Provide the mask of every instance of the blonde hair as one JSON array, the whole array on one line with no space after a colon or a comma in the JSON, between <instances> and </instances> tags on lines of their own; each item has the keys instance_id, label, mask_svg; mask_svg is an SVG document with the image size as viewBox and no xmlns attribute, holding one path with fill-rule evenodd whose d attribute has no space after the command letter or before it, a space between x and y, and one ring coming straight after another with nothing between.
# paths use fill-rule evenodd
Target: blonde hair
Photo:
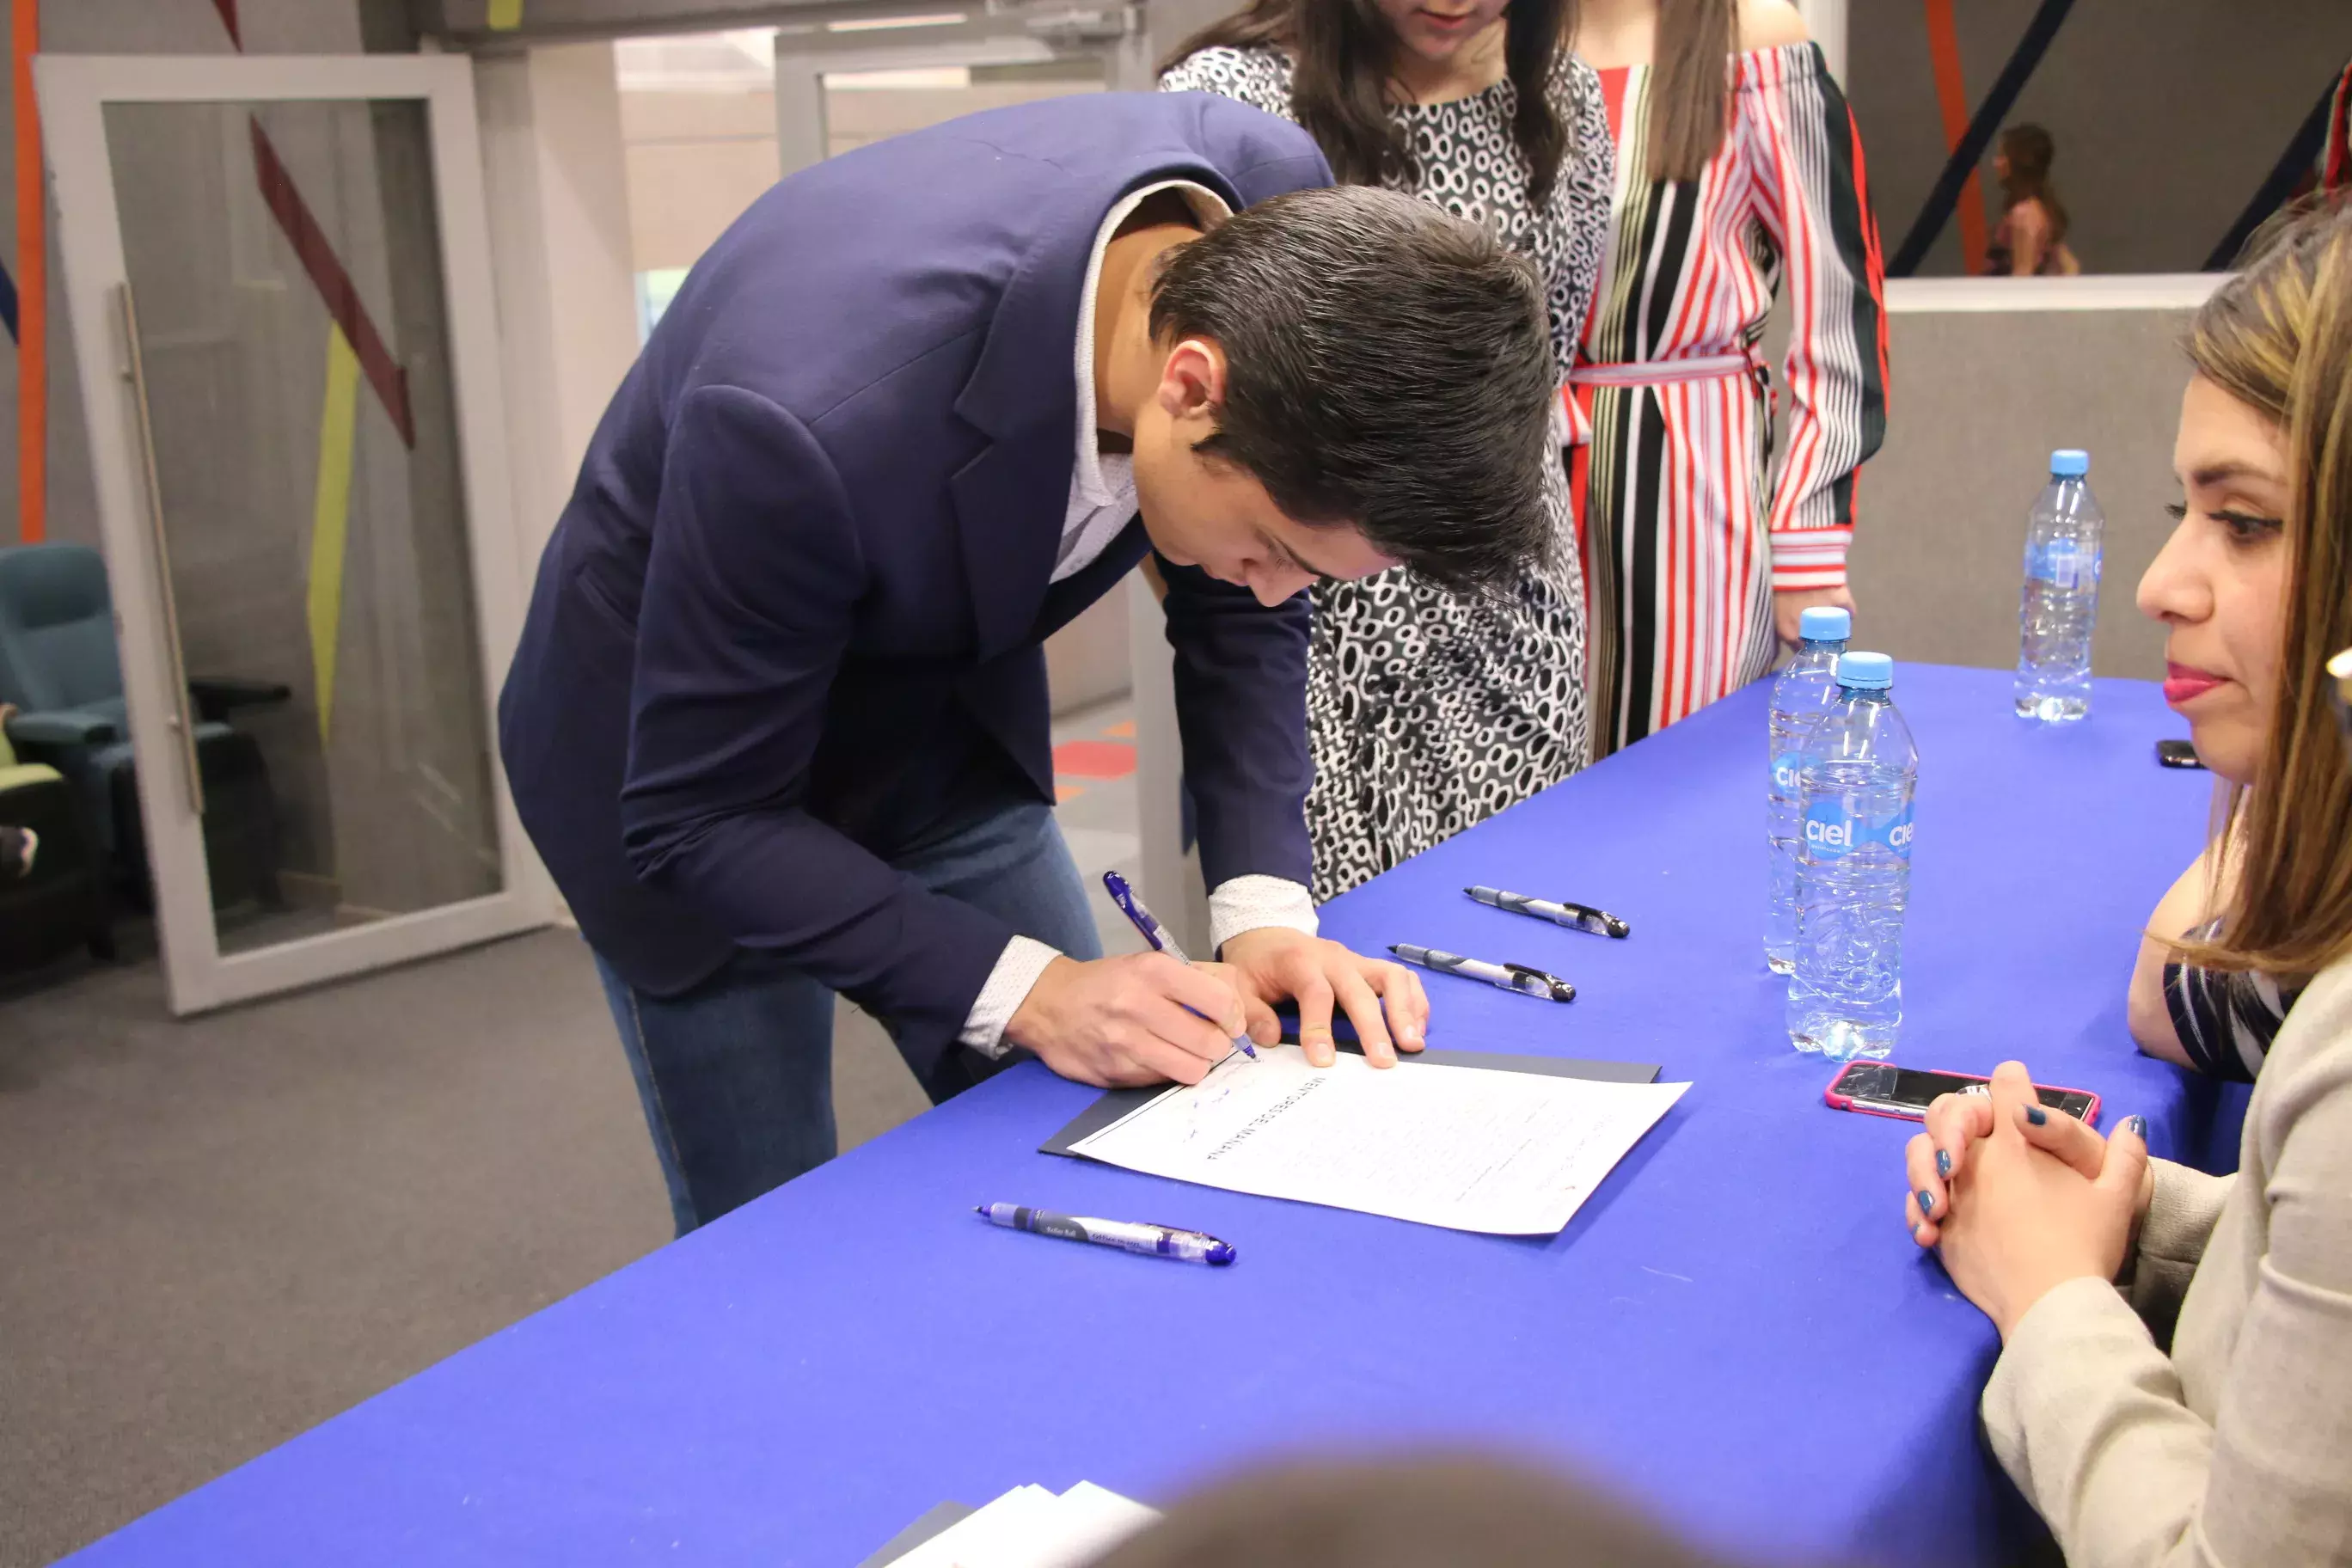
<instances>
[{"instance_id":1,"label":"blonde hair","mask_svg":"<svg viewBox=\"0 0 2352 1568\"><path fill-rule=\"evenodd\" d=\"M2323 666L2333 654L2352 645L2352 205L2338 203L2294 216L2255 243L2251 260L2211 296L2191 326L2187 352L2199 374L2284 429L2293 489L2285 531L2289 560L2277 691L2253 789L2227 787L2217 802L2213 862L2221 865L2224 845L2237 876L2215 938L2180 944L2192 963L2305 978L2352 950L2352 773Z\"/></svg>"}]
</instances>

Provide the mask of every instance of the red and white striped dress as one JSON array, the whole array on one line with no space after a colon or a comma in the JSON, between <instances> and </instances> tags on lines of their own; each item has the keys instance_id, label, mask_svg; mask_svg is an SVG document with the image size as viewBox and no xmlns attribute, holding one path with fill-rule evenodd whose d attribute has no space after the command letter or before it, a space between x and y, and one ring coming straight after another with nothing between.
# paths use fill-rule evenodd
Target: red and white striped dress
<instances>
[{"instance_id":1,"label":"red and white striped dress","mask_svg":"<svg viewBox=\"0 0 2352 1568\"><path fill-rule=\"evenodd\" d=\"M1806 42L1734 56L1727 134L1698 182L1657 182L1648 178L1648 67L1616 68L1600 72L1618 153L1609 246L1570 384L1572 486L1584 557L1597 755L1631 744L1768 671L1776 658L1772 590L1842 586L1853 519L1854 471L1883 439L1886 365L1882 257L1853 119L1817 47ZM1790 401L1787 454L1769 485L1772 428L1769 376L1759 352L1768 314L1785 278L1793 321L1784 383Z\"/></svg>"}]
</instances>

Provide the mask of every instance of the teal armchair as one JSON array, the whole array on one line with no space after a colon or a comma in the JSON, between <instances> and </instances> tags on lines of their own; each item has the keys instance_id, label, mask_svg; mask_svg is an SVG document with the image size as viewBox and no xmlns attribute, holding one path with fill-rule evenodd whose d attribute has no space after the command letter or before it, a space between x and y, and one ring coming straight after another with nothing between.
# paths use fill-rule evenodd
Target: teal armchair
<instances>
[{"instance_id":1,"label":"teal armchair","mask_svg":"<svg viewBox=\"0 0 2352 1568\"><path fill-rule=\"evenodd\" d=\"M5 735L26 760L51 765L70 783L121 884L142 891L148 876L106 565L97 551L72 543L0 548L0 702L18 710L5 722ZM195 680L189 685L199 717L194 734L207 804L205 829L216 904L255 898L277 903L275 805L260 750L253 738L225 721L235 709L286 701L290 694L285 686L261 682Z\"/></svg>"}]
</instances>

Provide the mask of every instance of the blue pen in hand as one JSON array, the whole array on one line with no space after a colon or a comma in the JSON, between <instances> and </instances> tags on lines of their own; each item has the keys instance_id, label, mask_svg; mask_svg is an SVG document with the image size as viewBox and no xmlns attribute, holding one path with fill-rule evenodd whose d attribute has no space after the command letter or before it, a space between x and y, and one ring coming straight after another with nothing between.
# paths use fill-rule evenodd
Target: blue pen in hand
<instances>
[{"instance_id":1,"label":"blue pen in hand","mask_svg":"<svg viewBox=\"0 0 2352 1568\"><path fill-rule=\"evenodd\" d=\"M1115 871L1106 871L1101 879L1110 897L1151 948L1190 966L1192 962L1173 938L1143 904L1122 876ZM1234 1037L1234 1046L1252 1060L1257 1058L1254 1044L1244 1035Z\"/></svg>"}]
</instances>

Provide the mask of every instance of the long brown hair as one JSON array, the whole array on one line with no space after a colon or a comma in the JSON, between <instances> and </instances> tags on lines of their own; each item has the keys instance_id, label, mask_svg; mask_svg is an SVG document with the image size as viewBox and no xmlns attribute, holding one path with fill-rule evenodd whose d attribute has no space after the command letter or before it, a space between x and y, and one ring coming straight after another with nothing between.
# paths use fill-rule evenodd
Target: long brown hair
<instances>
[{"instance_id":1,"label":"long brown hair","mask_svg":"<svg viewBox=\"0 0 2352 1568\"><path fill-rule=\"evenodd\" d=\"M2338 203L2284 224L2246 267L2212 294L2192 324L2188 349L2197 372L2284 429L2293 495L2284 530L2289 560L2278 689L2253 789L2229 789L2216 813L2214 864L2226 849L2239 874L2214 941L2179 943L2196 963L2294 977L2312 975L2352 950L2352 766L2335 717L2324 662L2352 643L2352 205Z\"/></svg>"},{"instance_id":2,"label":"long brown hair","mask_svg":"<svg viewBox=\"0 0 2352 1568\"><path fill-rule=\"evenodd\" d=\"M2069 226L2068 213L2058 196L2050 175L2054 160L2054 142L2047 130L2038 124L2021 123L2003 130L1998 144L2010 171L2001 181L2005 211L2029 200L2042 205L2048 216L2051 227L2049 245L2053 247L2063 242Z\"/></svg>"},{"instance_id":3,"label":"long brown hair","mask_svg":"<svg viewBox=\"0 0 2352 1568\"><path fill-rule=\"evenodd\" d=\"M1738 43L1737 0L1659 0L1647 128L1647 170L1652 180L1696 181L1722 145L1728 120L1729 58Z\"/></svg>"},{"instance_id":4,"label":"long brown hair","mask_svg":"<svg viewBox=\"0 0 2352 1568\"><path fill-rule=\"evenodd\" d=\"M1389 115L1393 58L1400 46L1393 28L1372 0L1255 0L1247 8L1210 25L1182 43L1161 67L1163 72L1204 47L1278 47L1292 57L1292 107L1301 124L1316 138L1340 184L1411 184L1420 173L1410 141ZM1516 92L1513 136L1530 170L1529 195L1538 204L1549 197L1567 150L1568 132L1552 103L1548 83L1557 58L1577 25L1577 0L1513 0L1506 15L1506 74Z\"/></svg>"}]
</instances>

